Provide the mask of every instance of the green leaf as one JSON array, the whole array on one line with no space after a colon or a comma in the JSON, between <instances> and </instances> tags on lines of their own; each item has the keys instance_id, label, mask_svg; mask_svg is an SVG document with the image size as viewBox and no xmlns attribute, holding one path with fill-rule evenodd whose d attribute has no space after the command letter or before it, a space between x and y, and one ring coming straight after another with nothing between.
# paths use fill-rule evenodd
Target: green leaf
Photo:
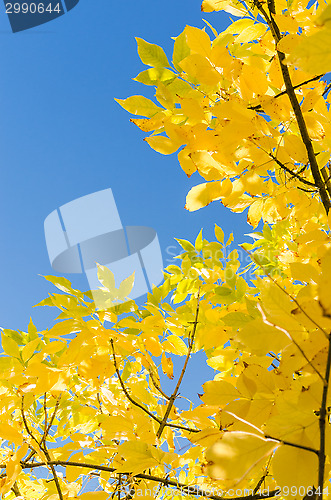
<instances>
[{"instance_id":1,"label":"green leaf","mask_svg":"<svg viewBox=\"0 0 331 500\"><path fill-rule=\"evenodd\" d=\"M177 242L181 245L184 250L189 251L195 251L195 247L188 241L183 239L179 239L175 238Z\"/></svg>"},{"instance_id":2,"label":"green leaf","mask_svg":"<svg viewBox=\"0 0 331 500\"><path fill-rule=\"evenodd\" d=\"M137 43L138 47L138 53L140 58L143 63L150 66L161 67L169 67L170 65L168 61L167 57L164 51L160 46L147 42L140 38L136 38Z\"/></svg>"},{"instance_id":3,"label":"green leaf","mask_svg":"<svg viewBox=\"0 0 331 500\"><path fill-rule=\"evenodd\" d=\"M152 101L142 96L135 95L127 98L127 99L115 99L115 101L119 103L124 109L132 114L141 116L150 117L154 116L158 112L163 110L159 107Z\"/></svg>"},{"instance_id":4,"label":"green leaf","mask_svg":"<svg viewBox=\"0 0 331 500\"><path fill-rule=\"evenodd\" d=\"M134 80L147 85L157 85L158 82L162 82L166 84L173 81L176 77L176 74L172 71L168 69L159 67L160 68L150 68L138 74L134 79Z\"/></svg>"}]
</instances>

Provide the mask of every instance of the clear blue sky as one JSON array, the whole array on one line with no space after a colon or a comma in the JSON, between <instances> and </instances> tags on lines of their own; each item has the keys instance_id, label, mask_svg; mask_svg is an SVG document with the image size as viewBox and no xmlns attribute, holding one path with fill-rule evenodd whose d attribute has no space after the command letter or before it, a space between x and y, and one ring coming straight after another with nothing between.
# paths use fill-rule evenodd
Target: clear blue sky
<instances>
[{"instance_id":1,"label":"clear blue sky","mask_svg":"<svg viewBox=\"0 0 331 500\"><path fill-rule=\"evenodd\" d=\"M55 289L39 275L55 274L50 266L44 239L43 224L45 217L57 207L76 198L108 187L112 188L123 224L151 226L157 231L165 260L170 258L167 249L177 237L193 240L203 226L205 238L213 238L213 227L215 222L227 232L235 231L239 241L244 239L242 235L252 229L245 223L246 215L232 214L217 202L193 214L184 209L186 194L191 186L200 183L198 175L188 179L180 169L176 155L163 156L150 149L143 140L144 134L129 121L130 116L113 99L141 93L151 96L151 89L131 80L144 68L137 55L135 36L160 45L171 55L172 37L177 36L187 24L203 28L203 16L219 30L229 24L225 14L200 14L200 0L128 0L124 2L109 0L80 0L78 6L62 17L42 26L15 34L11 33L3 3L0 4L0 55L1 77L0 119L1 127L0 143L1 173L0 219L2 241L0 248L1 309L0 326L13 329L26 329L31 314L38 327L45 328L52 320L53 316L48 309L31 308ZM88 288L85 276L68 275L75 287Z\"/></svg>"}]
</instances>

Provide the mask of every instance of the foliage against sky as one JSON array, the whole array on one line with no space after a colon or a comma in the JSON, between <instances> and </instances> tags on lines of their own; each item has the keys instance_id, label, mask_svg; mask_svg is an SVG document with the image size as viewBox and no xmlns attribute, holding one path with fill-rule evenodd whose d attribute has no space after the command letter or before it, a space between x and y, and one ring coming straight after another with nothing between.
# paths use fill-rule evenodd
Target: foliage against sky
<instances>
[{"instance_id":1,"label":"foliage against sky","mask_svg":"<svg viewBox=\"0 0 331 500\"><path fill-rule=\"evenodd\" d=\"M51 329L38 333L31 321L27 333L5 330L1 338L5 354L1 356L1 456L3 471L0 488L3 498L63 499L72 498L171 498L177 486L194 498L213 488L213 498L239 498L232 491L250 490L246 498L258 498L261 489L267 489L266 497L299 498L328 495L331 449L329 418L331 353L330 340L331 319L330 170L330 148L329 85L322 78L329 69L329 7L300 1L243 3L207 0L202 5L203 12L225 9L238 19L220 34L211 25L202 30L189 26L175 39L172 65L161 48L138 38L138 55L149 68L138 75L136 80L156 87L156 102L139 95L117 101L137 118L131 120L150 135L145 139L152 148L165 155L178 151L179 163L188 176L198 172L204 181L189 191L185 207L193 212L216 200L235 212L248 211L248 221L255 229L262 218L264 230L253 234L255 242L245 247L253 262L243 270L236 250L229 249L231 238L225 242L222 228L215 227L216 242L206 242L200 232L194 244L179 239L183 250L177 265L167 267L164 283L150 294L141 309L132 301L115 304L128 293L124 285L116 292L113 275L106 267L99 266L100 283L115 303L106 311L97 310L90 294L73 289L65 278L47 278L60 289L41 304L60 309L59 320ZM217 371L214 379L204 383L200 406L180 410L181 379L189 374L191 354L204 349L208 364ZM100 491L80 494L81 487L90 477L98 477ZM162 373L174 382L171 394L166 394L162 386ZM175 356L183 366L178 379L174 379L173 364ZM189 446L178 450L177 438L186 437Z\"/></svg>"}]
</instances>

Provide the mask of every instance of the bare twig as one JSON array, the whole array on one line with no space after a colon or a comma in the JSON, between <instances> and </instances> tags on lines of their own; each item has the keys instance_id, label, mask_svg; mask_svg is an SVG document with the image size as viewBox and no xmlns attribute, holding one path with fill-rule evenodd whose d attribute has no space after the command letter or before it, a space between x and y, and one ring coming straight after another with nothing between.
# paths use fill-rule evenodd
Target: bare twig
<instances>
[{"instance_id":1,"label":"bare twig","mask_svg":"<svg viewBox=\"0 0 331 500\"><path fill-rule=\"evenodd\" d=\"M195 319L193 328L192 333L189 339L189 343L188 350L184 364L179 378L174 391L170 397L165 413L157 433L157 437L160 438L165 427L167 423L168 418L176 398L184 375L190 358L194 343L195 336L198 320L199 311L200 293L200 288L199 290L197 300L197 305Z\"/></svg>"},{"instance_id":2,"label":"bare twig","mask_svg":"<svg viewBox=\"0 0 331 500\"><path fill-rule=\"evenodd\" d=\"M274 440L284 445L300 449L311 452L317 455L319 455L319 450L315 449L311 447L306 446L291 442L282 439L271 437L273 436L265 435L265 438L268 439Z\"/></svg>"},{"instance_id":3,"label":"bare twig","mask_svg":"<svg viewBox=\"0 0 331 500\"><path fill-rule=\"evenodd\" d=\"M322 399L319 418L320 439L319 460L319 469L318 486L319 496L322 500L323 496L323 490L325 470L325 462L326 458L325 451L326 434L325 430L327 415L327 399L329 386L331 363L331 337L329 342L325 376L326 383L323 388Z\"/></svg>"},{"instance_id":4,"label":"bare twig","mask_svg":"<svg viewBox=\"0 0 331 500\"><path fill-rule=\"evenodd\" d=\"M53 413L51 417L48 425L46 431L46 436L47 436L53 424L56 414L58 410L61 398L61 393L58 397L56 402L55 405Z\"/></svg>"},{"instance_id":5,"label":"bare twig","mask_svg":"<svg viewBox=\"0 0 331 500\"><path fill-rule=\"evenodd\" d=\"M294 91L295 90L314 81L318 80L324 76L324 74L321 74L304 81L298 84L293 86ZM248 109L250 109L260 112L258 111L263 111L261 104L260 104L253 106L249 106ZM276 99L282 96L287 94L287 90L285 90L271 97L274 99ZM326 89L325 89L322 95L326 94ZM327 86L331 88L331 83Z\"/></svg>"},{"instance_id":6,"label":"bare twig","mask_svg":"<svg viewBox=\"0 0 331 500\"><path fill-rule=\"evenodd\" d=\"M152 413L145 407L141 404L136 401L132 398L124 384L119 371L118 367L114 348L113 339L110 340L112 348L112 352L115 370L119 380L121 386L124 393L127 398L133 405L138 407L142 410L147 414L161 426L163 420L158 417ZM167 426L189 432L200 432L200 429L194 429L179 425L174 424L166 423Z\"/></svg>"},{"instance_id":7,"label":"bare twig","mask_svg":"<svg viewBox=\"0 0 331 500\"><path fill-rule=\"evenodd\" d=\"M161 387L155 379L152 369L150 369L149 372L150 377L152 382L154 386L158 391L165 399L169 401L170 399L170 397L164 393L164 392Z\"/></svg>"}]
</instances>

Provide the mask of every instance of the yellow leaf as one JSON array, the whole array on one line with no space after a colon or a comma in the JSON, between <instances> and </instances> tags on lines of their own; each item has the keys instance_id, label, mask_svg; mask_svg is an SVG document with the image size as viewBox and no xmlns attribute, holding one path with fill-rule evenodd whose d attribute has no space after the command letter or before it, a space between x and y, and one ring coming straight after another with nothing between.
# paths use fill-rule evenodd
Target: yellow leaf
<instances>
[{"instance_id":1,"label":"yellow leaf","mask_svg":"<svg viewBox=\"0 0 331 500\"><path fill-rule=\"evenodd\" d=\"M164 353L163 352L161 361L163 373L167 375L169 379L173 379L174 378L173 371L173 363L171 358L170 357L166 357Z\"/></svg>"},{"instance_id":2,"label":"yellow leaf","mask_svg":"<svg viewBox=\"0 0 331 500\"><path fill-rule=\"evenodd\" d=\"M304 164L308 162L307 152L302 140L299 136L293 134L289 134L284 136L284 145L289 156L296 161Z\"/></svg>"},{"instance_id":3,"label":"yellow leaf","mask_svg":"<svg viewBox=\"0 0 331 500\"><path fill-rule=\"evenodd\" d=\"M121 465L116 467L118 472L132 472L132 474L136 474L150 467L155 467L159 462L158 458L153 455L152 451L150 446L143 442L139 441L129 441L122 444L118 447L118 454L124 458L125 458L125 462Z\"/></svg>"},{"instance_id":4,"label":"yellow leaf","mask_svg":"<svg viewBox=\"0 0 331 500\"><path fill-rule=\"evenodd\" d=\"M195 121L203 121L205 118L204 112L201 106L200 105L195 99L191 98L183 98L180 102L182 111L184 115L191 119Z\"/></svg>"},{"instance_id":5,"label":"yellow leaf","mask_svg":"<svg viewBox=\"0 0 331 500\"><path fill-rule=\"evenodd\" d=\"M223 433L216 427L208 427L197 433L196 433L189 438L192 443L197 444L203 446L210 446L220 439Z\"/></svg>"},{"instance_id":6,"label":"yellow leaf","mask_svg":"<svg viewBox=\"0 0 331 500\"><path fill-rule=\"evenodd\" d=\"M78 478L80 475L84 473L84 471L81 467L77 467L70 466L66 467L66 477L67 481L71 482L75 482Z\"/></svg>"},{"instance_id":7,"label":"yellow leaf","mask_svg":"<svg viewBox=\"0 0 331 500\"><path fill-rule=\"evenodd\" d=\"M302 498L300 490L305 488L312 487L317 484L318 478L318 458L315 454L298 448L287 446L280 446L276 452L272 462L272 468L274 476L278 486L282 488L289 485L294 488L297 488L298 493L294 498ZM304 444L309 446L309 444L305 442Z\"/></svg>"},{"instance_id":8,"label":"yellow leaf","mask_svg":"<svg viewBox=\"0 0 331 500\"><path fill-rule=\"evenodd\" d=\"M214 479L229 480L235 482L242 480L248 474L253 477L252 470L270 455L280 444L257 435L238 431L224 433L222 439L209 448L206 453L206 459L209 463L207 467L208 474Z\"/></svg>"},{"instance_id":9,"label":"yellow leaf","mask_svg":"<svg viewBox=\"0 0 331 500\"><path fill-rule=\"evenodd\" d=\"M266 325L259 317L243 326L236 335L235 338L240 342L252 353L260 356L265 355L270 351L276 354L290 342L286 334L278 330L274 327Z\"/></svg>"},{"instance_id":10,"label":"yellow leaf","mask_svg":"<svg viewBox=\"0 0 331 500\"><path fill-rule=\"evenodd\" d=\"M293 63L300 66L300 68L313 74L323 74L329 72L331 69L331 53L330 49L331 43L331 30L327 29L322 29L322 30L310 36L304 37L301 36L302 41L295 48L288 58L287 57L288 62Z\"/></svg>"},{"instance_id":11,"label":"yellow leaf","mask_svg":"<svg viewBox=\"0 0 331 500\"><path fill-rule=\"evenodd\" d=\"M292 52L295 48L301 41L300 35L294 34L288 34L279 41L277 45L277 49L281 52L288 54Z\"/></svg>"},{"instance_id":12,"label":"yellow leaf","mask_svg":"<svg viewBox=\"0 0 331 500\"><path fill-rule=\"evenodd\" d=\"M142 96L135 95L130 97L126 99L115 99L115 101L119 103L124 109L132 114L142 116L151 117L158 112L163 110L160 108L152 101Z\"/></svg>"},{"instance_id":13,"label":"yellow leaf","mask_svg":"<svg viewBox=\"0 0 331 500\"><path fill-rule=\"evenodd\" d=\"M256 228L260 221L262 216L262 212L264 200L261 198L253 202L248 211L247 220L247 222L253 226L253 228Z\"/></svg>"},{"instance_id":14,"label":"yellow leaf","mask_svg":"<svg viewBox=\"0 0 331 500\"><path fill-rule=\"evenodd\" d=\"M227 0L204 0L200 9L204 12L210 12L223 10L237 16L247 15L247 12L245 8L240 6L240 4L233 2L233 4Z\"/></svg>"},{"instance_id":15,"label":"yellow leaf","mask_svg":"<svg viewBox=\"0 0 331 500\"><path fill-rule=\"evenodd\" d=\"M200 184L191 188L186 198L186 203L185 208L190 211L195 211L201 208L206 206L213 201L217 200L231 192L232 186L232 182L228 179L222 182L218 181Z\"/></svg>"},{"instance_id":16,"label":"yellow leaf","mask_svg":"<svg viewBox=\"0 0 331 500\"><path fill-rule=\"evenodd\" d=\"M187 148L183 148L178 154L178 159L181 166L184 171L189 178L197 169L196 166L192 160L190 154L191 156L191 152Z\"/></svg>"},{"instance_id":17,"label":"yellow leaf","mask_svg":"<svg viewBox=\"0 0 331 500\"><path fill-rule=\"evenodd\" d=\"M224 242L224 233L222 229L216 224L215 225L215 230L214 228L215 235L218 241L223 244Z\"/></svg>"},{"instance_id":18,"label":"yellow leaf","mask_svg":"<svg viewBox=\"0 0 331 500\"><path fill-rule=\"evenodd\" d=\"M0 437L5 440L7 440L17 445L17 446L21 446L23 441L23 437L22 434L18 432L19 431L10 425L10 424L3 422L4 423L0 423Z\"/></svg>"},{"instance_id":19,"label":"yellow leaf","mask_svg":"<svg viewBox=\"0 0 331 500\"><path fill-rule=\"evenodd\" d=\"M24 362L28 361L30 358L35 352L40 342L40 339L38 338L30 342L26 345L24 347L22 350L22 358Z\"/></svg>"},{"instance_id":20,"label":"yellow leaf","mask_svg":"<svg viewBox=\"0 0 331 500\"><path fill-rule=\"evenodd\" d=\"M173 142L172 140L167 137L159 135L155 135L157 136L152 136L144 139L150 146L151 148L160 153L166 155L172 154L176 151L177 151L181 144L177 142Z\"/></svg>"},{"instance_id":21,"label":"yellow leaf","mask_svg":"<svg viewBox=\"0 0 331 500\"><path fill-rule=\"evenodd\" d=\"M169 63L163 49L157 45L149 43L144 40L140 38L136 38L138 49L138 53L141 60L144 64L149 65L155 67L170 67Z\"/></svg>"},{"instance_id":22,"label":"yellow leaf","mask_svg":"<svg viewBox=\"0 0 331 500\"><path fill-rule=\"evenodd\" d=\"M238 391L235 386L230 383L223 380L217 381L209 381L203 384L204 393L201 397L202 401L206 404L214 406L222 406L240 397L240 393Z\"/></svg>"},{"instance_id":23,"label":"yellow leaf","mask_svg":"<svg viewBox=\"0 0 331 500\"><path fill-rule=\"evenodd\" d=\"M96 492L89 492L81 494L78 498L84 500L107 500L109 497L109 493L107 493L104 491L100 491Z\"/></svg>"},{"instance_id":24,"label":"yellow leaf","mask_svg":"<svg viewBox=\"0 0 331 500\"><path fill-rule=\"evenodd\" d=\"M200 55L209 57L211 49L211 42L209 37L207 33L203 30L201 30L195 27L186 26L184 31L186 35L186 39L188 47L190 48L193 53L202 54Z\"/></svg>"},{"instance_id":25,"label":"yellow leaf","mask_svg":"<svg viewBox=\"0 0 331 500\"><path fill-rule=\"evenodd\" d=\"M52 354L56 353L60 351L67 346L67 344L61 341L54 341L52 342L51 342L45 346L42 352L46 354Z\"/></svg>"},{"instance_id":26,"label":"yellow leaf","mask_svg":"<svg viewBox=\"0 0 331 500\"><path fill-rule=\"evenodd\" d=\"M312 282L317 284L319 278L319 274L316 268L311 264L307 263L305 264L301 262L292 262L290 264L291 274L293 279L296 280L307 283Z\"/></svg>"},{"instance_id":27,"label":"yellow leaf","mask_svg":"<svg viewBox=\"0 0 331 500\"><path fill-rule=\"evenodd\" d=\"M181 71L181 67L180 64L182 60L186 58L189 54L190 50L187 44L185 29L180 35L176 37L174 45L173 54L173 63L175 67L178 71Z\"/></svg>"},{"instance_id":28,"label":"yellow leaf","mask_svg":"<svg viewBox=\"0 0 331 500\"><path fill-rule=\"evenodd\" d=\"M197 79L200 83L208 85L213 86L218 84L222 77L220 73L213 67L209 60L209 59L198 53L195 53L188 56L181 61L181 66L183 70L189 75Z\"/></svg>"},{"instance_id":29,"label":"yellow leaf","mask_svg":"<svg viewBox=\"0 0 331 500\"><path fill-rule=\"evenodd\" d=\"M330 248L324 256L323 256L321 264L322 274L319 280L318 287L318 293L321 306L322 304L324 315L331 315L331 292L330 294L331 286L331 250Z\"/></svg>"},{"instance_id":30,"label":"yellow leaf","mask_svg":"<svg viewBox=\"0 0 331 500\"><path fill-rule=\"evenodd\" d=\"M171 335L167 337L167 338L162 344L162 346L163 350L179 355L186 355L187 351L187 347L184 341L179 337L175 335Z\"/></svg>"},{"instance_id":31,"label":"yellow leaf","mask_svg":"<svg viewBox=\"0 0 331 500\"><path fill-rule=\"evenodd\" d=\"M134 285L135 277L135 272L132 272L134 273L127 278L122 281L119 287L118 292L118 297L121 301L122 300L128 297Z\"/></svg>"},{"instance_id":32,"label":"yellow leaf","mask_svg":"<svg viewBox=\"0 0 331 500\"><path fill-rule=\"evenodd\" d=\"M20 352L18 344L11 338L7 336L2 333L2 347L4 352L10 356L17 358L21 357L20 356Z\"/></svg>"},{"instance_id":33,"label":"yellow leaf","mask_svg":"<svg viewBox=\"0 0 331 500\"><path fill-rule=\"evenodd\" d=\"M259 38L265 33L267 28L264 24L260 23L256 23L243 29L237 37L236 39L236 43L246 43Z\"/></svg>"}]
</instances>

